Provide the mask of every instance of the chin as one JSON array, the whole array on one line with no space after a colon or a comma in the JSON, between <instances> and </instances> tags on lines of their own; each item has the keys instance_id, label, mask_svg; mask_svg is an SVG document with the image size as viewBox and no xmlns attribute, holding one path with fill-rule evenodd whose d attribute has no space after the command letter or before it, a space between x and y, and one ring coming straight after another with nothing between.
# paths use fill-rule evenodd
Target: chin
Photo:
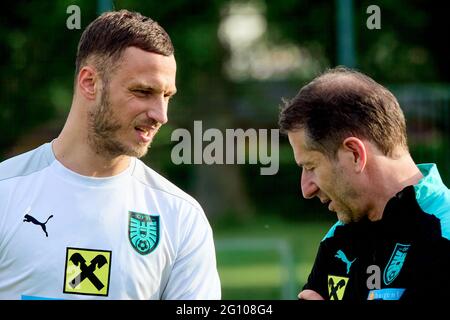
<instances>
[{"instance_id":1,"label":"chin","mask_svg":"<svg viewBox=\"0 0 450 320\"><path fill-rule=\"evenodd\" d=\"M352 219L347 215L346 214L337 212L337 216L338 220L344 223L345 224L350 223L348 222L352 222Z\"/></svg>"},{"instance_id":2,"label":"chin","mask_svg":"<svg viewBox=\"0 0 450 320\"><path fill-rule=\"evenodd\" d=\"M141 158L145 156L148 152L149 148L149 146L144 146L146 147L130 148L126 154L128 156L132 157Z\"/></svg>"},{"instance_id":3,"label":"chin","mask_svg":"<svg viewBox=\"0 0 450 320\"><path fill-rule=\"evenodd\" d=\"M140 158L144 157L147 153L149 148L149 144L139 144L121 143L117 141L114 144L116 148L114 155L119 156L124 156Z\"/></svg>"},{"instance_id":4,"label":"chin","mask_svg":"<svg viewBox=\"0 0 450 320\"><path fill-rule=\"evenodd\" d=\"M136 141L131 140L127 141L122 140L122 142L117 144L122 144L123 154L130 157L142 158L147 154L151 144L152 140L148 142Z\"/></svg>"},{"instance_id":5,"label":"chin","mask_svg":"<svg viewBox=\"0 0 450 320\"><path fill-rule=\"evenodd\" d=\"M149 151L151 146L152 140L151 141L145 144L141 144L134 149L135 153L135 157L137 158L141 158L147 155L148 151Z\"/></svg>"}]
</instances>

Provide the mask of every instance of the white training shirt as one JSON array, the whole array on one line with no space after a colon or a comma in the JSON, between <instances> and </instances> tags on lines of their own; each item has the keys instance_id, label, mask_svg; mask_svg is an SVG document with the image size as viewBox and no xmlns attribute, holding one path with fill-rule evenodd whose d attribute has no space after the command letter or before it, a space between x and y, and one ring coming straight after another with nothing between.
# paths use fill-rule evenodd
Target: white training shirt
<instances>
[{"instance_id":1,"label":"white training shirt","mask_svg":"<svg viewBox=\"0 0 450 320\"><path fill-rule=\"evenodd\" d=\"M115 177L97 178L82 176L64 167L55 157L50 142L38 148L0 163L0 299L221 299L221 292L211 228L200 205L191 197L134 157L127 169Z\"/></svg>"}]
</instances>

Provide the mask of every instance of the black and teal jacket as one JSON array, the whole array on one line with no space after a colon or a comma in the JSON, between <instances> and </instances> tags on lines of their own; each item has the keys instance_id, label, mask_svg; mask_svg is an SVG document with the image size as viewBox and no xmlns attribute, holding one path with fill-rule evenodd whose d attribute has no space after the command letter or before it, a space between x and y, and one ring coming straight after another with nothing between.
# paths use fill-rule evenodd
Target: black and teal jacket
<instances>
[{"instance_id":1,"label":"black and teal jacket","mask_svg":"<svg viewBox=\"0 0 450 320\"><path fill-rule=\"evenodd\" d=\"M303 289L313 289L328 300L403 300L442 299L448 297L450 290L450 191L443 183L435 164L423 164L418 166L424 176L417 185L407 187L393 197L386 205L382 219L374 222L365 219L361 221L345 224L338 222L329 231L320 244L313 268Z\"/></svg>"}]
</instances>

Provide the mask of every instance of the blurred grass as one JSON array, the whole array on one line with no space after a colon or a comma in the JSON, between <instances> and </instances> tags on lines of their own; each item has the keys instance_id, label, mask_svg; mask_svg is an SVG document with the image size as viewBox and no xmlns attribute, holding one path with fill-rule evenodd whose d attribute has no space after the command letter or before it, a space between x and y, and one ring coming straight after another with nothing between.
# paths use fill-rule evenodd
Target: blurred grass
<instances>
[{"instance_id":1,"label":"blurred grass","mask_svg":"<svg viewBox=\"0 0 450 320\"><path fill-rule=\"evenodd\" d=\"M282 264L279 253L271 247L266 250L244 250L244 246L237 246L232 250L223 250L220 246L216 246L218 268L222 286L222 299L252 300L281 299L283 282L286 276L286 270ZM265 215L251 221L247 221L232 226L222 227L213 225L215 243L228 239L244 238L249 239L282 240L288 243L292 252L294 273L293 278L295 291L289 299L294 299L306 281L312 266L320 241L335 221L313 221L301 222L284 220L278 217Z\"/></svg>"}]
</instances>

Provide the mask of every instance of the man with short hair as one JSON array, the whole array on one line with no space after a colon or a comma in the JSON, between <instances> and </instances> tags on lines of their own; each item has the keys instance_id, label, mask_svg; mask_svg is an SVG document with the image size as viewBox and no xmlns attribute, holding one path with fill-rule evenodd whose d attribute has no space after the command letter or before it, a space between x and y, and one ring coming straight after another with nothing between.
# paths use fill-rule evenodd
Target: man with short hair
<instances>
[{"instance_id":1,"label":"man with short hair","mask_svg":"<svg viewBox=\"0 0 450 320\"><path fill-rule=\"evenodd\" d=\"M299 295L300 299L360 300L417 299L446 297L450 278L450 192L441 179L435 164L415 164L408 150L405 119L396 98L385 88L366 75L350 69L339 67L327 71L302 88L293 100L287 101L280 114L280 128L287 134L294 153L295 160L302 170L301 179L301 190L306 199L317 198L337 215L339 221L331 228L321 242L313 268L303 289Z\"/></svg>"},{"instance_id":2,"label":"man with short hair","mask_svg":"<svg viewBox=\"0 0 450 320\"><path fill-rule=\"evenodd\" d=\"M158 23L138 13L122 10L102 14L87 27L80 39L76 61L75 89L71 109L62 132L55 140L27 153L12 158L0 164L0 299L77 299L98 298L121 299L221 299L221 292L211 227L200 205L191 197L137 159L146 154L151 143L159 128L167 122L167 110L169 101L176 91L175 81L176 65L173 46L167 33Z\"/></svg>"}]
</instances>

